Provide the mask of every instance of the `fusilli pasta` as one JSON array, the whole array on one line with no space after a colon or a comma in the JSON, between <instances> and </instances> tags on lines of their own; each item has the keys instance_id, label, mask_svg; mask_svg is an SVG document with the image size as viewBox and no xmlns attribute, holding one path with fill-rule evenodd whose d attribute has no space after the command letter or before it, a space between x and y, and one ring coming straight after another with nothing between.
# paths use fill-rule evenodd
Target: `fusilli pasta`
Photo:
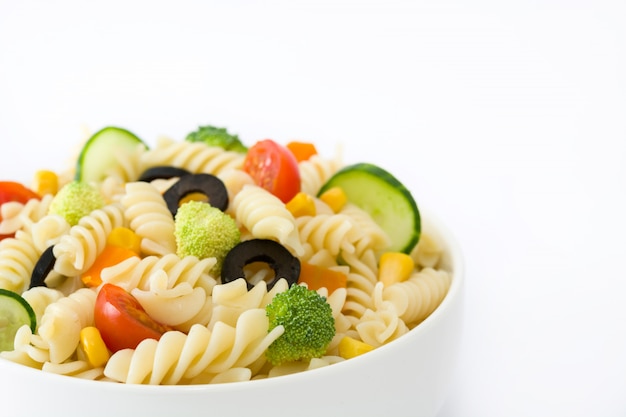
<instances>
[{"instance_id":1,"label":"fusilli pasta","mask_svg":"<svg viewBox=\"0 0 626 417\"><path fill-rule=\"evenodd\" d=\"M0 206L0 234L12 234L19 230L28 230L35 223L47 214L50 205L53 198L52 194L47 194L40 199L31 199L25 203L21 203L13 201L7 202Z\"/></svg>"},{"instance_id":2,"label":"fusilli pasta","mask_svg":"<svg viewBox=\"0 0 626 417\"><path fill-rule=\"evenodd\" d=\"M317 195L322 186L332 175L338 171L342 164L339 158L331 159L327 159L323 158L319 155L313 155L312 157L299 163L299 168L301 180L301 190L306 193L312 195Z\"/></svg>"},{"instance_id":3,"label":"fusilli pasta","mask_svg":"<svg viewBox=\"0 0 626 417\"><path fill-rule=\"evenodd\" d=\"M218 322L222 322L229 325L234 326L242 313L248 309L263 308L270 303L275 294L286 290L288 286L286 279L279 279L269 292L265 281L259 281L252 289L248 291L245 279L238 279L225 284L215 286L212 293L213 309L212 317L208 327L211 328Z\"/></svg>"},{"instance_id":4,"label":"fusilli pasta","mask_svg":"<svg viewBox=\"0 0 626 417\"><path fill-rule=\"evenodd\" d=\"M93 263L96 257L104 248L108 234L113 228L127 226L122 206L116 203L112 203L94 211L80 219L79 223L71 228L67 234L63 235L54 247L53 252L56 259L54 270L60 274L67 276L76 276L87 270Z\"/></svg>"},{"instance_id":5,"label":"fusilli pasta","mask_svg":"<svg viewBox=\"0 0 626 417\"><path fill-rule=\"evenodd\" d=\"M0 241L0 252L2 255L0 258L0 287L15 292L22 293L29 285L32 272L39 258L40 253L36 248L30 233L22 230L18 230L13 238L6 238Z\"/></svg>"},{"instance_id":6,"label":"fusilli pasta","mask_svg":"<svg viewBox=\"0 0 626 417\"><path fill-rule=\"evenodd\" d=\"M398 314L405 322L415 325L423 320L434 311L435 308L440 304L448 290L451 282L451 276L446 270L438 270L428 267L411 275L408 280L390 285L384 289L382 297L396 306Z\"/></svg>"},{"instance_id":7,"label":"fusilli pasta","mask_svg":"<svg viewBox=\"0 0 626 417\"><path fill-rule=\"evenodd\" d=\"M155 166L173 166L183 168L193 173L206 173L218 176L221 172L235 168L241 168L245 157L245 154L225 150L219 147L211 147L201 142L177 141L167 138L160 138L157 142L156 146L144 153L141 158L142 167L147 168Z\"/></svg>"},{"instance_id":8,"label":"fusilli pasta","mask_svg":"<svg viewBox=\"0 0 626 417\"><path fill-rule=\"evenodd\" d=\"M94 309L96 298L96 291L88 288L82 288L67 296L62 298L48 305L41 319L41 323L39 327L38 333L46 344L49 350L49 361L58 364L63 362L74 354L79 342L79 335L82 328L93 324L94 318Z\"/></svg>"},{"instance_id":9,"label":"fusilli pasta","mask_svg":"<svg viewBox=\"0 0 626 417\"><path fill-rule=\"evenodd\" d=\"M261 357L269 344L282 334L283 329L279 326L268 333L268 320L263 309L251 309L243 313L239 318L235 327L219 322L211 330L201 325L193 325L187 334L176 331L166 332L159 341L152 339L146 339L139 344L136 349L126 349L116 352L109 360L104 370L106 376L119 382L146 384L171 384L182 383L201 374L218 374L236 368L245 367Z\"/></svg>"},{"instance_id":10,"label":"fusilli pasta","mask_svg":"<svg viewBox=\"0 0 626 417\"><path fill-rule=\"evenodd\" d=\"M304 250L299 237L298 230L294 216L286 208L282 201L261 187L254 185L244 185L241 190L234 198L232 202L232 207L239 222L255 237L275 240L282 244L296 255L302 255Z\"/></svg>"},{"instance_id":11,"label":"fusilli pasta","mask_svg":"<svg viewBox=\"0 0 626 417\"><path fill-rule=\"evenodd\" d=\"M130 226L142 240L141 245L142 251L151 255L163 255L176 252L176 243L174 235L174 220L161 193L148 182L128 182L126 186L126 194L121 199L121 203L124 207L124 214Z\"/></svg>"},{"instance_id":12,"label":"fusilli pasta","mask_svg":"<svg viewBox=\"0 0 626 417\"><path fill-rule=\"evenodd\" d=\"M354 244L359 236L359 232L348 216L340 214L320 214L313 216L303 216L295 219L300 238L304 242L305 252L301 255L304 260L308 259L320 251L324 250L328 252L330 256L336 258L340 253L355 253L355 248Z\"/></svg>"},{"instance_id":13,"label":"fusilli pasta","mask_svg":"<svg viewBox=\"0 0 626 417\"><path fill-rule=\"evenodd\" d=\"M59 290L42 286L38 286L29 289L23 292L22 297L30 304L36 316L37 327L41 324L41 320L46 308L51 304L57 301L65 296L65 294Z\"/></svg>"},{"instance_id":14,"label":"fusilli pasta","mask_svg":"<svg viewBox=\"0 0 626 417\"><path fill-rule=\"evenodd\" d=\"M65 218L57 214L48 214L32 225L31 230L31 234L35 248L39 253L43 253L47 248L59 242L62 236L68 233L71 227Z\"/></svg>"}]
</instances>

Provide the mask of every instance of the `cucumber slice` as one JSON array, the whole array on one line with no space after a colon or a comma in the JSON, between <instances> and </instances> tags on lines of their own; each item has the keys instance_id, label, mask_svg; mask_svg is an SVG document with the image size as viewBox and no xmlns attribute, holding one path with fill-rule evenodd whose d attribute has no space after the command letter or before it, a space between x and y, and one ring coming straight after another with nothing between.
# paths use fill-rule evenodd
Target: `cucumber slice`
<instances>
[{"instance_id":1,"label":"cucumber slice","mask_svg":"<svg viewBox=\"0 0 626 417\"><path fill-rule=\"evenodd\" d=\"M33 333L36 329L36 315L29 303L20 295L14 292L4 289L0 289L0 351L9 351L14 349L14 340L17 330L24 325L28 325Z\"/></svg>"},{"instance_id":2,"label":"cucumber slice","mask_svg":"<svg viewBox=\"0 0 626 417\"><path fill-rule=\"evenodd\" d=\"M111 169L119 164L120 155L125 153L130 154L136 151L138 145L142 145L147 148L146 144L134 134L125 129L113 126L104 128L92 135L82 148L77 164L75 180L89 182L93 181L99 182L106 178L107 174Z\"/></svg>"},{"instance_id":3,"label":"cucumber slice","mask_svg":"<svg viewBox=\"0 0 626 417\"><path fill-rule=\"evenodd\" d=\"M421 232L421 219L417 205L409 190L397 179L387 171L375 165L367 163L358 163L343 168L333 175L321 188L318 195L333 187L340 187L346 194L348 200L371 215L373 219L388 235L391 241L390 251L410 253L417 243Z\"/></svg>"}]
</instances>

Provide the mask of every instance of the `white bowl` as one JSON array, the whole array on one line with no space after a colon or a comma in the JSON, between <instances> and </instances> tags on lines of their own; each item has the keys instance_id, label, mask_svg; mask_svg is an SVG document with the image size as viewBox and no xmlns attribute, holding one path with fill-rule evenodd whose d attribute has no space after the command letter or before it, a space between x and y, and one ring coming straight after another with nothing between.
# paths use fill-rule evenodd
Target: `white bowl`
<instances>
[{"instance_id":1,"label":"white bowl","mask_svg":"<svg viewBox=\"0 0 626 417\"><path fill-rule=\"evenodd\" d=\"M273 416L394 416L435 416L443 404L456 361L461 339L464 269L461 251L455 238L435 217L422 213L423 221L429 228L431 234L438 235L444 247L443 267L452 272L451 286L440 306L424 321L407 334L379 348L358 357L328 366L300 373L267 379L221 384L189 386L157 386L131 385L86 380L44 372L0 359L0 392L2 396L2 414L8 416L56 415L71 416L120 416L140 415L153 417L160 416Z\"/></svg>"}]
</instances>

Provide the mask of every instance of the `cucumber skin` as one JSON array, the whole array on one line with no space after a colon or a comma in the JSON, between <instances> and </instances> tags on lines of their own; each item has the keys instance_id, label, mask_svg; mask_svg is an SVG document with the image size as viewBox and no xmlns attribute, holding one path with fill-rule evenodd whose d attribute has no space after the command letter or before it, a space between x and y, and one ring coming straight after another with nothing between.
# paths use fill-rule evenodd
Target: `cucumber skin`
<instances>
[{"instance_id":1,"label":"cucumber skin","mask_svg":"<svg viewBox=\"0 0 626 417\"><path fill-rule=\"evenodd\" d=\"M395 236L389 235L393 242L390 250L409 254L418 243L421 233L421 218L418 207L411 193L399 180L386 170L376 165L369 163L357 163L342 168L333 175L320 189L318 196L330 188L337 186L342 188L351 202L359 206L359 198L354 195L363 192L382 191L386 193L392 189L395 196L402 196L406 205L406 227L413 230L402 237L402 242L393 241ZM348 183L353 182L355 178L359 181L369 181L373 186L366 190L351 190L350 185L346 185L346 179ZM373 212L372 207L361 207L366 211L376 220L379 216ZM382 228L389 233L385 225L377 221ZM386 204L393 204L384 201L379 206ZM401 213L395 213L400 215L397 219L404 217ZM384 215L386 211L380 211Z\"/></svg>"},{"instance_id":2,"label":"cucumber skin","mask_svg":"<svg viewBox=\"0 0 626 417\"><path fill-rule=\"evenodd\" d=\"M108 134L112 134L116 135L118 140L121 138L126 138L128 144L132 142L138 145L141 144L147 148L146 143L133 133L126 129L114 126L107 126L93 134L84 145L77 160L76 167L75 180L80 181L91 181L95 180L97 181L100 179L94 179L94 176L86 174L87 169L84 168L85 159L89 154L89 150L98 140L103 135Z\"/></svg>"},{"instance_id":3,"label":"cucumber skin","mask_svg":"<svg viewBox=\"0 0 626 417\"><path fill-rule=\"evenodd\" d=\"M6 297L11 299L22 306L26 311L28 315L30 320L29 326L33 334L36 330L36 315L32 307L20 294L13 292L9 290L3 289L0 288L0 297Z\"/></svg>"}]
</instances>

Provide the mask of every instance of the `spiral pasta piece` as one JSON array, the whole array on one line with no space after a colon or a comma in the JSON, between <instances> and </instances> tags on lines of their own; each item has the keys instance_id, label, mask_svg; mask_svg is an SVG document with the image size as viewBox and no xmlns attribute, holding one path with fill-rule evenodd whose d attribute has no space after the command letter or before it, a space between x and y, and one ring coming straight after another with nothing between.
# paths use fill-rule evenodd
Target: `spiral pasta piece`
<instances>
[{"instance_id":1,"label":"spiral pasta piece","mask_svg":"<svg viewBox=\"0 0 626 417\"><path fill-rule=\"evenodd\" d=\"M38 328L40 326L41 320L46 308L51 304L57 301L65 296L65 294L59 290L42 286L34 287L27 290L22 293L22 297L30 304L36 316L37 326Z\"/></svg>"},{"instance_id":2,"label":"spiral pasta piece","mask_svg":"<svg viewBox=\"0 0 626 417\"><path fill-rule=\"evenodd\" d=\"M384 308L376 311L368 310L364 313L356 327L357 333L362 341L372 346L377 347L396 339L409 331L409 327L404 322L397 314L397 312L391 304L388 308Z\"/></svg>"},{"instance_id":3,"label":"spiral pasta piece","mask_svg":"<svg viewBox=\"0 0 626 417\"><path fill-rule=\"evenodd\" d=\"M274 296L279 293L288 289L288 282L284 279L279 279L272 288L268 292L266 281L260 281L251 288L248 292L246 279L238 279L228 283L214 286L212 295L213 309L211 321L207 327L212 328L218 322L222 322L229 325L234 326L243 312L250 309L263 308L270 303Z\"/></svg>"},{"instance_id":4,"label":"spiral pasta piece","mask_svg":"<svg viewBox=\"0 0 626 417\"><path fill-rule=\"evenodd\" d=\"M191 320L200 312L207 301L207 293L202 287L192 287L188 282L182 282L168 289L168 275L163 271L157 271L150 277L148 290L142 290L138 288L133 289L131 293L138 301L150 316L159 322L171 326L176 326Z\"/></svg>"},{"instance_id":5,"label":"spiral pasta piece","mask_svg":"<svg viewBox=\"0 0 626 417\"><path fill-rule=\"evenodd\" d=\"M64 217L56 214L48 214L32 225L31 232L33 243L38 252L42 253L50 246L52 246L59 242L62 236L70 232L71 226Z\"/></svg>"},{"instance_id":6,"label":"spiral pasta piece","mask_svg":"<svg viewBox=\"0 0 626 417\"><path fill-rule=\"evenodd\" d=\"M102 181L98 184L99 190L104 199L107 204L119 202L126 192L125 187L125 182L121 178L112 176L113 177L107 177Z\"/></svg>"},{"instance_id":7,"label":"spiral pasta piece","mask_svg":"<svg viewBox=\"0 0 626 417\"><path fill-rule=\"evenodd\" d=\"M168 254L162 257L150 256L144 258L132 257L116 265L103 269L101 276L103 281L117 285L132 293L149 315L161 323L169 325L179 330L186 331L195 323L208 324L211 317L212 303L210 296L217 281L209 273L215 262L215 258L207 258L200 260L193 256L189 256L181 258L174 254Z\"/></svg>"},{"instance_id":8,"label":"spiral pasta piece","mask_svg":"<svg viewBox=\"0 0 626 417\"><path fill-rule=\"evenodd\" d=\"M423 230L417 245L410 254L418 267L425 268L425 267L436 268L441 258L443 251L442 247L438 240L433 235Z\"/></svg>"},{"instance_id":9,"label":"spiral pasta piece","mask_svg":"<svg viewBox=\"0 0 626 417\"><path fill-rule=\"evenodd\" d=\"M232 202L235 197L242 189L245 185L255 185L254 179L246 172L240 169L229 169L220 173L218 177L224 184L228 192L229 204L225 211L228 214L235 218L236 214L233 208Z\"/></svg>"},{"instance_id":10,"label":"spiral pasta piece","mask_svg":"<svg viewBox=\"0 0 626 417\"><path fill-rule=\"evenodd\" d=\"M189 380L189 384L210 384L227 383L248 381L252 379L253 371L248 367L239 367L235 368L232 368L216 374L214 373L202 373L193 379Z\"/></svg>"},{"instance_id":11,"label":"spiral pasta piece","mask_svg":"<svg viewBox=\"0 0 626 417\"><path fill-rule=\"evenodd\" d=\"M63 362L71 356L75 351L78 345L80 336L80 331L87 326L93 325L94 319L94 310L96 298L96 291L88 288L82 288L67 296L62 298L48 305L42 317L38 332L44 342L48 345L50 357L49 361L58 364Z\"/></svg>"},{"instance_id":12,"label":"spiral pasta piece","mask_svg":"<svg viewBox=\"0 0 626 417\"><path fill-rule=\"evenodd\" d=\"M159 193L163 195L167 190L177 182L180 180L180 177L172 177L167 179L163 178L157 178L150 181L150 185L151 185L159 191Z\"/></svg>"},{"instance_id":13,"label":"spiral pasta piece","mask_svg":"<svg viewBox=\"0 0 626 417\"><path fill-rule=\"evenodd\" d=\"M316 291L326 299L331 308L335 326L335 335L327 347L326 354L332 356L338 354L337 346L343 337L349 334L352 324L348 318L342 313L342 311L347 295L347 290L344 288L335 289L329 296L327 288L323 287Z\"/></svg>"},{"instance_id":14,"label":"spiral pasta piece","mask_svg":"<svg viewBox=\"0 0 626 417\"><path fill-rule=\"evenodd\" d=\"M301 191L311 195L317 195L323 184L327 182L340 168L342 164L339 158L331 159L326 159L318 155L313 155L307 160L302 161L298 164L301 180Z\"/></svg>"},{"instance_id":15,"label":"spiral pasta piece","mask_svg":"<svg viewBox=\"0 0 626 417\"><path fill-rule=\"evenodd\" d=\"M354 238L353 245L357 254L361 254L370 249L377 253L389 247L391 241L387 234L372 218L367 212L355 205L349 202L340 210L339 214L347 216L353 224L356 231L358 231L358 236Z\"/></svg>"},{"instance_id":16,"label":"spiral pasta piece","mask_svg":"<svg viewBox=\"0 0 626 417\"><path fill-rule=\"evenodd\" d=\"M52 194L47 194L40 199L31 199L24 203L13 201L6 202L0 206L0 234L12 234L19 230L29 230L31 226L47 214L50 205L53 198Z\"/></svg>"},{"instance_id":17,"label":"spiral pasta piece","mask_svg":"<svg viewBox=\"0 0 626 417\"><path fill-rule=\"evenodd\" d=\"M59 241L61 237L69 231L70 226L63 217L55 215L45 215L40 219L30 225L29 229L17 231L14 238L8 238L0 241L0 251L4 254L0 259L0 287L20 293L28 288L33 270L41 254L50 246Z\"/></svg>"},{"instance_id":18,"label":"spiral pasta piece","mask_svg":"<svg viewBox=\"0 0 626 417\"><path fill-rule=\"evenodd\" d=\"M104 378L103 367L94 367L84 360L72 360L60 364L48 362L45 362L42 367L42 371L46 372L88 380L100 380Z\"/></svg>"},{"instance_id":19,"label":"spiral pasta piece","mask_svg":"<svg viewBox=\"0 0 626 417\"><path fill-rule=\"evenodd\" d=\"M14 349L9 351L4 351L0 352L0 357L8 360L17 363L36 369L42 369L43 364L49 361L49 345L38 335L33 333L29 325L22 325L17 331L14 338Z\"/></svg>"},{"instance_id":20,"label":"spiral pasta piece","mask_svg":"<svg viewBox=\"0 0 626 417\"><path fill-rule=\"evenodd\" d=\"M86 271L93 263L98 254L100 254L106 244L107 237L113 228L127 226L122 207L117 203L112 203L94 211L80 219L77 225L71 227L68 233L62 236L58 243L54 245L53 252L56 259L54 270L63 276L76 276Z\"/></svg>"},{"instance_id":21,"label":"spiral pasta piece","mask_svg":"<svg viewBox=\"0 0 626 417\"><path fill-rule=\"evenodd\" d=\"M303 257L305 260L322 250L327 251L331 256L336 258L341 252L350 253L355 253L355 248L354 244L360 234L348 216L340 214L319 214L315 216L302 216L295 219L299 235L306 248L305 253Z\"/></svg>"},{"instance_id":22,"label":"spiral pasta piece","mask_svg":"<svg viewBox=\"0 0 626 417\"><path fill-rule=\"evenodd\" d=\"M161 193L148 182L128 182L125 187L127 193L121 199L121 203L124 207L124 213L129 223L130 228L142 239L141 246L143 252L152 255L163 255L176 252L177 247L174 232L175 226L173 217Z\"/></svg>"},{"instance_id":23,"label":"spiral pasta piece","mask_svg":"<svg viewBox=\"0 0 626 417\"><path fill-rule=\"evenodd\" d=\"M261 187L254 185L245 185L232 201L232 207L239 222L255 237L276 240L298 256L304 254L304 249L301 244L295 218L280 199Z\"/></svg>"},{"instance_id":24,"label":"spiral pasta piece","mask_svg":"<svg viewBox=\"0 0 626 417\"><path fill-rule=\"evenodd\" d=\"M142 166L146 168L163 165L168 165L183 168L193 173L206 173L218 176L222 172L227 170L241 168L246 154L231 151L227 151L219 147L211 147L201 142L177 141L167 138L160 138L155 146L143 154L141 160Z\"/></svg>"},{"instance_id":25,"label":"spiral pasta piece","mask_svg":"<svg viewBox=\"0 0 626 417\"><path fill-rule=\"evenodd\" d=\"M165 289L170 289L181 283L188 283L192 288L199 287L204 288L207 294L211 294L213 288L216 284L216 280L208 273L216 262L214 258L199 259L194 256L187 256L182 258L175 254L168 254L161 257L157 256L148 256L144 258L132 257L113 266L104 269L101 274L102 280L119 286L130 292L135 288L143 290L150 290L151 277L165 273L167 280Z\"/></svg>"},{"instance_id":26,"label":"spiral pasta piece","mask_svg":"<svg viewBox=\"0 0 626 417\"><path fill-rule=\"evenodd\" d=\"M340 315L347 296L347 290L344 288L338 288L334 290L331 294L328 293L328 289L324 287L317 290L318 294L325 298L327 302L331 308L333 319Z\"/></svg>"},{"instance_id":27,"label":"spiral pasta piece","mask_svg":"<svg viewBox=\"0 0 626 417\"><path fill-rule=\"evenodd\" d=\"M113 354L104 369L105 376L120 382L139 384L166 385L184 382L204 374L218 374L232 369L245 367L262 357L267 346L282 334L283 328L279 326L268 332L269 324L264 309L253 309L247 311L240 316L235 327L219 322L211 330L201 325L193 325L187 334L176 331L166 332L159 341L152 339L146 339L139 344L136 349L123 349Z\"/></svg>"},{"instance_id":28,"label":"spiral pasta piece","mask_svg":"<svg viewBox=\"0 0 626 417\"><path fill-rule=\"evenodd\" d=\"M364 342L372 346L377 347L396 339L409 331L409 328L399 315L395 305L392 303L383 299L383 282L378 282L375 286L373 295L374 305L374 309L367 309L358 322L355 327L359 338Z\"/></svg>"},{"instance_id":29,"label":"spiral pasta piece","mask_svg":"<svg viewBox=\"0 0 626 417\"><path fill-rule=\"evenodd\" d=\"M14 238L6 238L0 241L0 252L2 255L0 258L0 288L8 289L15 292L22 293L29 285L32 272L39 258L40 253L36 248L32 238L31 234L21 230L17 230Z\"/></svg>"},{"instance_id":30,"label":"spiral pasta piece","mask_svg":"<svg viewBox=\"0 0 626 417\"><path fill-rule=\"evenodd\" d=\"M358 322L367 309L374 309L373 294L375 286L378 281L378 269L376 256L370 249L360 256L353 254L343 254L344 261L350 268L347 279L347 295L343 310L347 317L354 323Z\"/></svg>"},{"instance_id":31,"label":"spiral pasta piece","mask_svg":"<svg viewBox=\"0 0 626 417\"><path fill-rule=\"evenodd\" d=\"M395 306L399 316L407 323L413 327L418 324L431 314L439 305L447 293L451 283L451 276L446 270L438 270L428 267L414 273L405 281L394 284L384 288L382 296L384 300L390 302Z\"/></svg>"}]
</instances>

